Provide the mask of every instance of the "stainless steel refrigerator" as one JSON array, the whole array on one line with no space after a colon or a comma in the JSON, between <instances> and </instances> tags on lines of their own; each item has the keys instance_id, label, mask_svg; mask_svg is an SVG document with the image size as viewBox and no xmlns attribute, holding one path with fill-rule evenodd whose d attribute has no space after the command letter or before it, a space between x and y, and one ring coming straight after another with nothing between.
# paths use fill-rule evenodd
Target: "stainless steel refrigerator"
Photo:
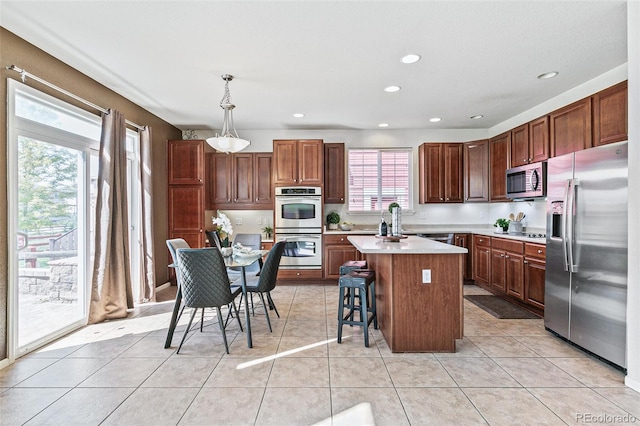
<instances>
[{"instance_id":1,"label":"stainless steel refrigerator","mask_svg":"<svg viewBox=\"0 0 640 426\"><path fill-rule=\"evenodd\" d=\"M547 237L545 303L545 327L583 348L621 367L626 368L627 245L628 220L627 213L628 174L627 169L627 142L620 142L549 159L547 171Z\"/></svg>"}]
</instances>

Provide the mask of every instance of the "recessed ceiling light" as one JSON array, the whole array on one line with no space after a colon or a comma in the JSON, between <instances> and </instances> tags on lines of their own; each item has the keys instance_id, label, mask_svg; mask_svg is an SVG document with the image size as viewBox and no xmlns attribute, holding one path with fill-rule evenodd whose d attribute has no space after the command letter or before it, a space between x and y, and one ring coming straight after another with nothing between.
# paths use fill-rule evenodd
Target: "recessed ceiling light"
<instances>
[{"instance_id":1,"label":"recessed ceiling light","mask_svg":"<svg viewBox=\"0 0 640 426\"><path fill-rule=\"evenodd\" d=\"M430 118L429 121L432 122L440 122L442 119L438 117L432 117L434 118Z\"/></svg>"},{"instance_id":2,"label":"recessed ceiling light","mask_svg":"<svg viewBox=\"0 0 640 426\"><path fill-rule=\"evenodd\" d=\"M475 120L483 118L483 115L472 115L474 116L470 116L470 120L471 119Z\"/></svg>"},{"instance_id":3,"label":"recessed ceiling light","mask_svg":"<svg viewBox=\"0 0 640 426\"><path fill-rule=\"evenodd\" d=\"M409 54L401 58L401 62L405 63L406 64L410 64L418 62L421 58L421 56L416 54Z\"/></svg>"},{"instance_id":4,"label":"recessed ceiling light","mask_svg":"<svg viewBox=\"0 0 640 426\"><path fill-rule=\"evenodd\" d=\"M301 113L295 113L294 112L293 117L297 118L301 118L305 116L305 114Z\"/></svg>"},{"instance_id":5,"label":"recessed ceiling light","mask_svg":"<svg viewBox=\"0 0 640 426\"><path fill-rule=\"evenodd\" d=\"M377 125L379 126L378 127L384 128L389 127L389 124L387 123L381 123Z\"/></svg>"},{"instance_id":6,"label":"recessed ceiling light","mask_svg":"<svg viewBox=\"0 0 640 426\"><path fill-rule=\"evenodd\" d=\"M552 78L558 75L560 73L558 72L554 71L552 72L548 72L541 74L536 77L539 79L547 79Z\"/></svg>"},{"instance_id":7,"label":"recessed ceiling light","mask_svg":"<svg viewBox=\"0 0 640 426\"><path fill-rule=\"evenodd\" d=\"M391 93L399 91L402 88L399 86L389 86L385 88L384 87L384 91Z\"/></svg>"}]
</instances>

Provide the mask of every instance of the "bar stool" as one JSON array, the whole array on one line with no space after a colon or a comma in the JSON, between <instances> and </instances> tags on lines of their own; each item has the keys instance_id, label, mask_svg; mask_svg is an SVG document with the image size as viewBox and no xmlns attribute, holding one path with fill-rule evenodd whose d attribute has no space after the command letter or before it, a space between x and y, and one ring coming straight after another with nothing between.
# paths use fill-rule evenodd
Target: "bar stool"
<instances>
[{"instance_id":1,"label":"bar stool","mask_svg":"<svg viewBox=\"0 0 640 426\"><path fill-rule=\"evenodd\" d=\"M339 271L340 277L352 271L356 270L367 269L367 264L366 260L361 260L359 261L355 260L351 260L344 263L340 266ZM353 298L352 294L349 288L347 288L344 296L345 300ZM351 300L350 304L353 305L353 300Z\"/></svg>"},{"instance_id":2,"label":"bar stool","mask_svg":"<svg viewBox=\"0 0 640 426\"><path fill-rule=\"evenodd\" d=\"M375 329L378 329L375 295L375 271L371 270L353 270L339 278L339 290L338 335L337 342L341 343L343 325L361 325L364 329L364 334L365 346L369 347L368 325L373 321ZM359 304L355 304L355 297L349 298L349 302L345 304L345 291L353 291L354 296L357 291L358 293ZM360 311L359 321L354 320L354 311ZM348 315L343 316L345 308L349 309ZM371 295L371 301L369 304L369 295Z\"/></svg>"}]
</instances>

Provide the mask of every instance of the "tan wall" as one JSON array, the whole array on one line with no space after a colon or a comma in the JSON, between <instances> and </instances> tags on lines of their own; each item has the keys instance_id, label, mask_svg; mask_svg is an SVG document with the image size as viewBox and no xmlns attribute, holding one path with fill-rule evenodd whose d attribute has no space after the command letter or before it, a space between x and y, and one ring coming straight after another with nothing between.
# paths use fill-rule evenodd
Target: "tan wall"
<instances>
[{"instance_id":1,"label":"tan wall","mask_svg":"<svg viewBox=\"0 0 640 426\"><path fill-rule=\"evenodd\" d=\"M7 131L7 113L6 109L7 89L6 77L20 81L20 75L13 71L7 71L4 67L13 64L101 107L118 109L130 121L142 125L149 125L152 129L154 188L154 223L156 286L167 281L167 250L165 245L167 225L166 141L170 139L181 139L181 131L173 126L48 54L3 28L0 28L0 63L2 78L0 85L0 128L5 130L0 131L0 219L0 360L7 358L7 290L8 286L7 219ZM86 106L64 96L34 81L26 80L28 85L95 113Z\"/></svg>"}]
</instances>

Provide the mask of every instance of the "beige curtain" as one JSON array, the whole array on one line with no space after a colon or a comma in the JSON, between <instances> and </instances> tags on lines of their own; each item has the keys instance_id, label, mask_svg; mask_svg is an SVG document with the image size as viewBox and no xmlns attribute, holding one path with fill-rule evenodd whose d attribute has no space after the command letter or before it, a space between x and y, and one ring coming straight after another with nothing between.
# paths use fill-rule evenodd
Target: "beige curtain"
<instances>
[{"instance_id":1,"label":"beige curtain","mask_svg":"<svg viewBox=\"0 0 640 426\"><path fill-rule=\"evenodd\" d=\"M147 125L145 128L139 132L140 142L140 209L140 229L141 257L140 278L138 303L151 302L155 302L156 298L155 291L154 256L152 213L153 202L152 198L153 188L151 171L152 167L151 140L151 130Z\"/></svg>"},{"instance_id":2,"label":"beige curtain","mask_svg":"<svg viewBox=\"0 0 640 426\"><path fill-rule=\"evenodd\" d=\"M99 160L96 208L95 253L92 282L91 299L89 311L89 323L96 323L109 319L123 318L127 316L127 309L133 307L129 250L129 230L128 217L126 155L126 133L124 116L117 111L111 109L103 116Z\"/></svg>"}]
</instances>

